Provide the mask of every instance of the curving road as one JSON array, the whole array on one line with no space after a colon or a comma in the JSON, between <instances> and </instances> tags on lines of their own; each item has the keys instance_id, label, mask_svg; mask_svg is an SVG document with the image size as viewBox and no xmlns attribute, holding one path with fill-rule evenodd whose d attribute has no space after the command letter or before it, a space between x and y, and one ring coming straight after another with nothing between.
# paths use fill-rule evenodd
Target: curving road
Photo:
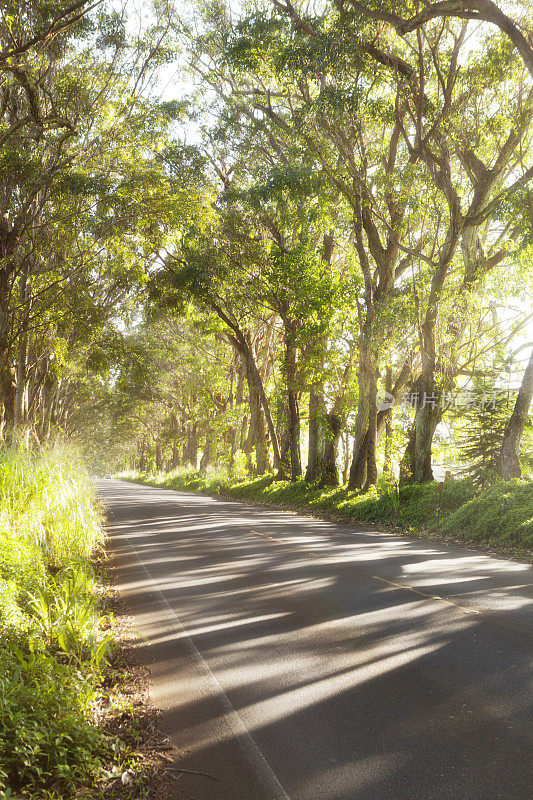
<instances>
[{"instance_id":1,"label":"curving road","mask_svg":"<svg viewBox=\"0 0 533 800\"><path fill-rule=\"evenodd\" d=\"M175 797L185 800L501 800L530 800L533 796L533 720L530 689L533 623L533 569L527 565L344 524L336 524L216 499L111 480L97 484L108 514L108 531L118 584L135 619L141 657L151 668L153 702L163 711L163 725L180 751L179 766L196 772L177 774Z\"/></svg>"}]
</instances>

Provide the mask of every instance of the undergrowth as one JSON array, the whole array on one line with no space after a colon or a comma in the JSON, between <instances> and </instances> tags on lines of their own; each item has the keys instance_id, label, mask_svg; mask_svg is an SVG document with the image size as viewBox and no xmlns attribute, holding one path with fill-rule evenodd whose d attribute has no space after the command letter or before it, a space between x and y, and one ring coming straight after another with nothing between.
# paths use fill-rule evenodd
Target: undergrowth
<instances>
[{"instance_id":1,"label":"undergrowth","mask_svg":"<svg viewBox=\"0 0 533 800\"><path fill-rule=\"evenodd\" d=\"M102 796L88 792L102 774L103 765L113 761L117 743L101 731L95 721L104 671L113 649L111 629L101 603L102 590L90 560L102 548L103 536L99 514L87 476L71 453L50 452L41 456L6 450L0 454L0 702L0 797L65 798Z\"/></svg>"},{"instance_id":2,"label":"undergrowth","mask_svg":"<svg viewBox=\"0 0 533 800\"><path fill-rule=\"evenodd\" d=\"M117 476L127 480L160 487L211 494L220 494L237 499L313 513L326 513L336 518L384 525L422 536L446 538L492 549L515 556L530 557L533 549L533 482L520 480L505 482L501 481L482 491L470 480L455 480L440 484L436 482L400 487L393 481L381 478L376 486L366 493L351 491L344 486L324 488L301 481L275 481L271 475L245 480L232 479L223 473L202 476L196 472L180 469L170 473L151 473L125 472Z\"/></svg>"}]
</instances>

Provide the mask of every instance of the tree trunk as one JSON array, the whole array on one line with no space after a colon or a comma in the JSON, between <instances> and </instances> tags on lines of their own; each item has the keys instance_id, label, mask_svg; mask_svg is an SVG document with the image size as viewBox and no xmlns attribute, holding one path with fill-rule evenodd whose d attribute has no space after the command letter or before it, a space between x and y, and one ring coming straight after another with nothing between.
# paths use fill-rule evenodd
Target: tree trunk
<instances>
[{"instance_id":1,"label":"tree trunk","mask_svg":"<svg viewBox=\"0 0 533 800\"><path fill-rule=\"evenodd\" d=\"M363 487L363 491L368 491L370 487L376 484L378 476L377 459L377 387L376 370L374 369L372 373L370 388L369 425L366 440L366 479Z\"/></svg>"},{"instance_id":2,"label":"tree trunk","mask_svg":"<svg viewBox=\"0 0 533 800\"><path fill-rule=\"evenodd\" d=\"M416 399L415 418L409 434L408 442L400 468L400 481L402 485L413 483L425 483L434 479L432 468L432 444L435 431L442 416L442 409L438 409L437 402L436 380L437 370L435 328L438 305L436 299L433 304L433 309L428 311L424 322L421 328L421 348L422 370L413 388L413 395Z\"/></svg>"},{"instance_id":3,"label":"tree trunk","mask_svg":"<svg viewBox=\"0 0 533 800\"><path fill-rule=\"evenodd\" d=\"M300 443L300 418L297 394L294 390L289 390L288 395L288 428L291 477L291 481L296 481L301 477L302 473Z\"/></svg>"},{"instance_id":4,"label":"tree trunk","mask_svg":"<svg viewBox=\"0 0 533 800\"><path fill-rule=\"evenodd\" d=\"M229 341L244 358L249 359L249 366L253 379L255 385L259 394L273 450L274 466L278 470L278 474L282 474L282 466L279 445L268 401L260 374L249 342L237 323L228 317L221 307L214 303L210 303L211 307L216 314L222 319L232 332L228 337Z\"/></svg>"},{"instance_id":5,"label":"tree trunk","mask_svg":"<svg viewBox=\"0 0 533 800\"><path fill-rule=\"evenodd\" d=\"M244 381L243 376L243 370L241 365L239 362L243 359L239 359L237 368L237 382L235 394L235 407L239 409L242 405L244 397L243 386ZM242 424L237 421L234 428L233 439L231 446L230 461L231 466L233 466L235 455L241 446L242 436Z\"/></svg>"},{"instance_id":6,"label":"tree trunk","mask_svg":"<svg viewBox=\"0 0 533 800\"><path fill-rule=\"evenodd\" d=\"M348 429L345 429L342 436L343 448L343 458L342 481L343 485L347 484L349 475L350 461L350 440L349 433Z\"/></svg>"},{"instance_id":7,"label":"tree trunk","mask_svg":"<svg viewBox=\"0 0 533 800\"><path fill-rule=\"evenodd\" d=\"M159 439L156 444L155 453L155 461L156 471L161 472L163 465L163 461L162 446Z\"/></svg>"},{"instance_id":8,"label":"tree trunk","mask_svg":"<svg viewBox=\"0 0 533 800\"><path fill-rule=\"evenodd\" d=\"M321 486L335 486L339 484L338 451L343 422L343 417L339 412L344 398L342 393L337 397L332 410L328 413L323 394L312 390L310 394L309 409L310 418L309 431L309 458L305 480L309 482L316 481Z\"/></svg>"},{"instance_id":9,"label":"tree trunk","mask_svg":"<svg viewBox=\"0 0 533 800\"><path fill-rule=\"evenodd\" d=\"M416 415L415 422L415 437L416 445L414 454L413 471L413 475L415 483L422 483L434 480L432 468L432 443L436 428L440 419L440 415L437 410L432 408L429 404Z\"/></svg>"},{"instance_id":10,"label":"tree trunk","mask_svg":"<svg viewBox=\"0 0 533 800\"><path fill-rule=\"evenodd\" d=\"M309 394L309 430L308 453L308 460L305 477L306 482L312 482L320 479L324 468L328 426L327 411L322 387L313 386Z\"/></svg>"},{"instance_id":11,"label":"tree trunk","mask_svg":"<svg viewBox=\"0 0 533 800\"><path fill-rule=\"evenodd\" d=\"M339 472L337 463L339 443L344 417L342 413L345 406L347 391L352 368L352 360L351 355L344 369L341 386L330 411L328 413L324 397L324 384L316 385L311 388L309 399L309 440L308 461L305 480L309 482L316 481L323 486L334 486L339 484Z\"/></svg>"},{"instance_id":12,"label":"tree trunk","mask_svg":"<svg viewBox=\"0 0 533 800\"><path fill-rule=\"evenodd\" d=\"M29 272L35 268L35 254L33 253L26 261L19 279L19 301L23 309L23 320L19 336L18 351L18 361L16 369L16 388L14 410L14 428L18 435L24 427L26 422L27 392L28 335L28 327L31 308L29 281Z\"/></svg>"},{"instance_id":13,"label":"tree trunk","mask_svg":"<svg viewBox=\"0 0 533 800\"><path fill-rule=\"evenodd\" d=\"M48 373L43 384L42 401L43 412L39 438L43 444L49 440L51 431L51 426L53 410L57 388L57 380Z\"/></svg>"},{"instance_id":14,"label":"tree trunk","mask_svg":"<svg viewBox=\"0 0 533 800\"><path fill-rule=\"evenodd\" d=\"M326 417L328 425L327 437L324 454L324 458L321 475L321 485L328 486L335 486L339 485L339 472L337 462L339 441L342 430L342 416L331 411Z\"/></svg>"},{"instance_id":15,"label":"tree trunk","mask_svg":"<svg viewBox=\"0 0 533 800\"><path fill-rule=\"evenodd\" d=\"M288 419L288 410L286 400L282 395L277 395L276 422L276 428L279 441L280 451L281 466L276 475L276 480L285 480L287 475L290 474L290 443Z\"/></svg>"},{"instance_id":16,"label":"tree trunk","mask_svg":"<svg viewBox=\"0 0 533 800\"><path fill-rule=\"evenodd\" d=\"M368 348L362 347L360 351L359 378L359 396L352 462L349 475L348 485L349 489L365 489L377 481L376 447L377 427L377 407L376 403L377 385L375 359Z\"/></svg>"},{"instance_id":17,"label":"tree trunk","mask_svg":"<svg viewBox=\"0 0 533 800\"><path fill-rule=\"evenodd\" d=\"M410 430L407 445L400 466L400 484L405 485L413 483L424 483L434 480L432 468L432 443L436 428L442 416L442 410L433 406L432 402L427 403L427 398L433 394L434 389L430 389L428 384L420 379L415 386L414 394L418 396L414 422Z\"/></svg>"},{"instance_id":18,"label":"tree trunk","mask_svg":"<svg viewBox=\"0 0 533 800\"><path fill-rule=\"evenodd\" d=\"M190 424L188 432L187 453L187 459L192 466L194 470L197 470L198 460L198 436L197 423L195 422Z\"/></svg>"},{"instance_id":19,"label":"tree trunk","mask_svg":"<svg viewBox=\"0 0 533 800\"><path fill-rule=\"evenodd\" d=\"M12 436L14 428L14 418L16 385L13 367L6 363L0 366L0 388L2 397L3 415L3 429L2 431L4 438Z\"/></svg>"},{"instance_id":20,"label":"tree trunk","mask_svg":"<svg viewBox=\"0 0 533 800\"><path fill-rule=\"evenodd\" d=\"M249 356L245 356L245 363L246 377L249 393L250 423L250 437L255 449L256 459L256 470L257 474L262 475L269 471L270 465L268 446L268 442L261 398L256 379L256 376Z\"/></svg>"},{"instance_id":21,"label":"tree trunk","mask_svg":"<svg viewBox=\"0 0 533 800\"><path fill-rule=\"evenodd\" d=\"M28 339L26 331L22 331L19 346L18 361L16 371L16 385L14 409L14 426L17 431L23 427L26 421L27 379L27 366L28 344Z\"/></svg>"},{"instance_id":22,"label":"tree trunk","mask_svg":"<svg viewBox=\"0 0 533 800\"><path fill-rule=\"evenodd\" d=\"M244 450L247 439L248 424L249 422L247 414L244 414L242 420L239 432L239 449Z\"/></svg>"},{"instance_id":23,"label":"tree trunk","mask_svg":"<svg viewBox=\"0 0 533 800\"><path fill-rule=\"evenodd\" d=\"M146 439L144 435L141 444L141 449L139 461L139 468L140 472L145 472L147 467L146 450Z\"/></svg>"},{"instance_id":24,"label":"tree trunk","mask_svg":"<svg viewBox=\"0 0 533 800\"><path fill-rule=\"evenodd\" d=\"M200 461L199 470L201 474L205 474L208 465L210 460L211 448L211 440L212 432L208 431L206 435L206 440L205 444Z\"/></svg>"},{"instance_id":25,"label":"tree trunk","mask_svg":"<svg viewBox=\"0 0 533 800\"><path fill-rule=\"evenodd\" d=\"M506 428L501 449L501 473L505 481L522 476L519 459L520 443L524 428L528 418L529 410L533 396L533 351L532 351L517 397L513 411Z\"/></svg>"},{"instance_id":26,"label":"tree trunk","mask_svg":"<svg viewBox=\"0 0 533 800\"><path fill-rule=\"evenodd\" d=\"M293 325L284 320L285 328L285 363L287 387L288 434L291 472L291 480L296 481L302 476L300 441L300 416L296 386L297 367Z\"/></svg>"},{"instance_id":27,"label":"tree trunk","mask_svg":"<svg viewBox=\"0 0 533 800\"><path fill-rule=\"evenodd\" d=\"M48 357L46 357L38 367L33 368L28 377L27 400L27 406L26 411L27 419L31 421L31 425L35 435L37 435L36 429L39 411L42 406L43 396L43 388L48 372Z\"/></svg>"},{"instance_id":28,"label":"tree trunk","mask_svg":"<svg viewBox=\"0 0 533 800\"><path fill-rule=\"evenodd\" d=\"M392 414L388 413L386 417L384 429L385 436L384 447L384 456L383 473L388 476L392 475ZM388 396L390 396L392 391L392 373L390 367L387 366L385 380L385 390ZM378 437L379 435L379 420L378 422Z\"/></svg>"},{"instance_id":29,"label":"tree trunk","mask_svg":"<svg viewBox=\"0 0 533 800\"><path fill-rule=\"evenodd\" d=\"M171 470L175 470L179 464L179 440L180 428L178 419L177 414L173 414L172 419L172 448L171 465Z\"/></svg>"},{"instance_id":30,"label":"tree trunk","mask_svg":"<svg viewBox=\"0 0 533 800\"><path fill-rule=\"evenodd\" d=\"M11 271L4 265L0 270L0 403L2 407L2 436L10 435L13 428L14 418L14 394L15 390L14 379L10 361L9 344L10 316L9 311L10 281ZM6 248L3 245L2 237L0 237L0 255L3 261L5 257L4 252ZM7 224L5 220L0 220L0 233L3 233L2 228Z\"/></svg>"}]
</instances>

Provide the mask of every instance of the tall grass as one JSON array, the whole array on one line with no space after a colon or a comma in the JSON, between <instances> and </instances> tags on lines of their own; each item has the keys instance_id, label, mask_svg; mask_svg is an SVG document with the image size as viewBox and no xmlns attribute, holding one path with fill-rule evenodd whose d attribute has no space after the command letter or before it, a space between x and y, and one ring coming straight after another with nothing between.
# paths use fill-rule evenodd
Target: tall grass
<instances>
[{"instance_id":1,"label":"tall grass","mask_svg":"<svg viewBox=\"0 0 533 800\"><path fill-rule=\"evenodd\" d=\"M109 651L109 637L103 633L98 588L90 558L103 542L103 534L98 511L87 476L74 454L57 450L38 455L9 451L0 454L0 795L14 791L29 792L32 797L77 796L80 783L88 781L98 773L104 742L91 720L101 670Z\"/></svg>"},{"instance_id":2,"label":"tall grass","mask_svg":"<svg viewBox=\"0 0 533 800\"><path fill-rule=\"evenodd\" d=\"M102 543L102 531L96 506L86 472L78 461L75 454L68 451L55 450L41 455L29 455L8 451L0 454L0 511L3 520L11 528L13 537L29 543L37 548L47 562L57 566L75 563L86 563L97 545Z\"/></svg>"},{"instance_id":3,"label":"tall grass","mask_svg":"<svg viewBox=\"0 0 533 800\"><path fill-rule=\"evenodd\" d=\"M226 468L212 469L204 474L194 471L189 467L179 467L170 472L157 471L153 472L123 471L118 473L115 477L125 480L163 488L178 489L194 492L207 493L217 493L232 486L242 479L231 477ZM270 477L267 482L272 482Z\"/></svg>"}]
</instances>

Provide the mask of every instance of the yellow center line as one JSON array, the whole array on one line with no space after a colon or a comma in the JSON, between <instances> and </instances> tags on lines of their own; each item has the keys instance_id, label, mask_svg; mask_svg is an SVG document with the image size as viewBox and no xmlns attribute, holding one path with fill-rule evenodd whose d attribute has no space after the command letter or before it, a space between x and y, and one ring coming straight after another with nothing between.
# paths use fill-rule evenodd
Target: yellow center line
<instances>
[{"instance_id":1,"label":"yellow center line","mask_svg":"<svg viewBox=\"0 0 533 800\"><path fill-rule=\"evenodd\" d=\"M423 592L411 586L398 583L372 574L372 578L391 586L411 592L427 599L433 599L457 608L465 613L477 614L482 613L476 609L463 606L448 599L443 597ZM252 530L251 533L256 535L265 536L269 539L283 544L283 540L270 536L258 531ZM318 556L315 552L308 551L307 555L314 556Z\"/></svg>"},{"instance_id":2,"label":"yellow center line","mask_svg":"<svg viewBox=\"0 0 533 800\"><path fill-rule=\"evenodd\" d=\"M392 586L406 590L426 598L440 601L441 602L455 607L466 613L478 614L481 612L476 609L463 606L443 597L429 594L421 591L410 586L397 583L396 582L373 575L372 577L376 580L380 581Z\"/></svg>"},{"instance_id":3,"label":"yellow center line","mask_svg":"<svg viewBox=\"0 0 533 800\"><path fill-rule=\"evenodd\" d=\"M258 535L265 536L270 540L282 543L283 541L284 540L275 537L269 536L267 534L253 530L249 531L253 534Z\"/></svg>"}]
</instances>

